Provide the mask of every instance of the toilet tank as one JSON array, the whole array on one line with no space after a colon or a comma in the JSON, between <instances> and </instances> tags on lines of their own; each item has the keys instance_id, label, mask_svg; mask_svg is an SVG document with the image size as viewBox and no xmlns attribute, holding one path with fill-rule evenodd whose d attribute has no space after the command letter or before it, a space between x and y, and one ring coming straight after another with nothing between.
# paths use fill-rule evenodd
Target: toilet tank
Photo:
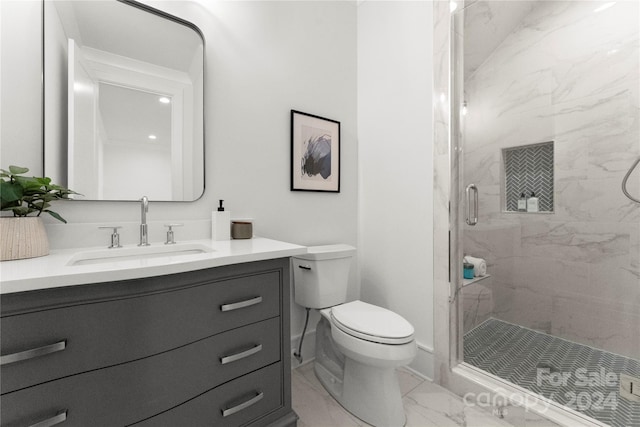
<instances>
[{"instance_id":1,"label":"toilet tank","mask_svg":"<svg viewBox=\"0 0 640 427\"><path fill-rule=\"evenodd\" d=\"M307 254L296 255L292 258L294 275L294 288L295 302L302 306L312 308L324 308L334 306L346 302L347 296L349 273L352 260L356 250L353 246L343 244L308 247Z\"/></svg>"}]
</instances>

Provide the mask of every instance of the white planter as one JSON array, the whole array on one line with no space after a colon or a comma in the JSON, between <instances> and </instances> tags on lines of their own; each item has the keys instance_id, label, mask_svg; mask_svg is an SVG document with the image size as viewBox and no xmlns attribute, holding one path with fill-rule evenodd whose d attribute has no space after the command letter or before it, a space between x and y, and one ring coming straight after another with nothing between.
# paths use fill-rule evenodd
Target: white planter
<instances>
[{"instance_id":1,"label":"white planter","mask_svg":"<svg viewBox=\"0 0 640 427\"><path fill-rule=\"evenodd\" d=\"M0 219L0 261L14 260L44 256L49 254L49 245L47 235L42 220L37 217L5 217Z\"/></svg>"}]
</instances>

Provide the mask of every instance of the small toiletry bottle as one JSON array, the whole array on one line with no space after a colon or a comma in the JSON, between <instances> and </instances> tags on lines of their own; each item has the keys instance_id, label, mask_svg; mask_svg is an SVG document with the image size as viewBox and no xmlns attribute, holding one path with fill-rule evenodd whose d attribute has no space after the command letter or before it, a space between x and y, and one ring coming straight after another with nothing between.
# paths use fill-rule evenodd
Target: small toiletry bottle
<instances>
[{"instance_id":1,"label":"small toiletry bottle","mask_svg":"<svg viewBox=\"0 0 640 427\"><path fill-rule=\"evenodd\" d=\"M519 212L523 212L527 211L527 200L524 192L522 192L519 199L518 198L517 209Z\"/></svg>"},{"instance_id":2,"label":"small toiletry bottle","mask_svg":"<svg viewBox=\"0 0 640 427\"><path fill-rule=\"evenodd\" d=\"M536 197L534 192L532 192L530 197L527 200L527 204L526 202L527 208L527 212L538 212L539 210L539 201L538 197Z\"/></svg>"},{"instance_id":3,"label":"small toiletry bottle","mask_svg":"<svg viewBox=\"0 0 640 427\"><path fill-rule=\"evenodd\" d=\"M463 278L466 279L473 279L474 277L474 265L470 263L463 263Z\"/></svg>"},{"instance_id":4,"label":"small toiletry bottle","mask_svg":"<svg viewBox=\"0 0 640 427\"><path fill-rule=\"evenodd\" d=\"M231 224L230 211L225 211L223 204L223 200L219 200L219 206L216 211L212 212L212 240L217 241L226 240L230 240L230 232Z\"/></svg>"}]
</instances>

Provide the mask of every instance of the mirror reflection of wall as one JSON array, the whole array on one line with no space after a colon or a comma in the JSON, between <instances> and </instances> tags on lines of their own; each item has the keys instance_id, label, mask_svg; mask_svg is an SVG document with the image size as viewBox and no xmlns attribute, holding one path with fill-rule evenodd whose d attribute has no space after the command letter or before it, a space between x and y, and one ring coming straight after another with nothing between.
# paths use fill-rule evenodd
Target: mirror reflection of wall
<instances>
[{"instance_id":1,"label":"mirror reflection of wall","mask_svg":"<svg viewBox=\"0 0 640 427\"><path fill-rule=\"evenodd\" d=\"M145 92L132 88L122 87L105 83L99 83L99 109L103 124L100 128L104 136L99 138L101 142L101 164L103 181L99 187L103 191L102 199L137 199L140 191L128 184L132 180L142 187L153 190L145 193L151 200L172 200L180 190L182 181L182 164L176 165L175 177L172 177L172 136L170 96ZM175 192L172 186L172 181L176 184ZM82 188L73 183L72 188ZM177 148L176 156L182 153Z\"/></svg>"},{"instance_id":2,"label":"mirror reflection of wall","mask_svg":"<svg viewBox=\"0 0 640 427\"><path fill-rule=\"evenodd\" d=\"M203 117L203 39L195 28L153 13L145 7L133 7L130 3L112 0L94 1L56 1L44 1L45 67L45 174L79 192L84 200L136 200L146 194L150 200L185 201L198 199L204 190Z\"/></svg>"}]
</instances>

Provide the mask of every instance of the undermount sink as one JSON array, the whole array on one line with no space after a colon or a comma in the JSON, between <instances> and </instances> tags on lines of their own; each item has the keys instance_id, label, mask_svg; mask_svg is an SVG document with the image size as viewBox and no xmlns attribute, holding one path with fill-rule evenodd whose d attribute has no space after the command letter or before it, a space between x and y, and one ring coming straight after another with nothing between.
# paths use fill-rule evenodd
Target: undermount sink
<instances>
[{"instance_id":1,"label":"undermount sink","mask_svg":"<svg viewBox=\"0 0 640 427\"><path fill-rule=\"evenodd\" d=\"M197 255L201 254L210 253L214 251L211 247L197 243L180 243L168 245L159 244L148 246L136 246L82 251L75 254L66 265L72 266L107 263L122 261L149 259L153 258Z\"/></svg>"}]
</instances>

